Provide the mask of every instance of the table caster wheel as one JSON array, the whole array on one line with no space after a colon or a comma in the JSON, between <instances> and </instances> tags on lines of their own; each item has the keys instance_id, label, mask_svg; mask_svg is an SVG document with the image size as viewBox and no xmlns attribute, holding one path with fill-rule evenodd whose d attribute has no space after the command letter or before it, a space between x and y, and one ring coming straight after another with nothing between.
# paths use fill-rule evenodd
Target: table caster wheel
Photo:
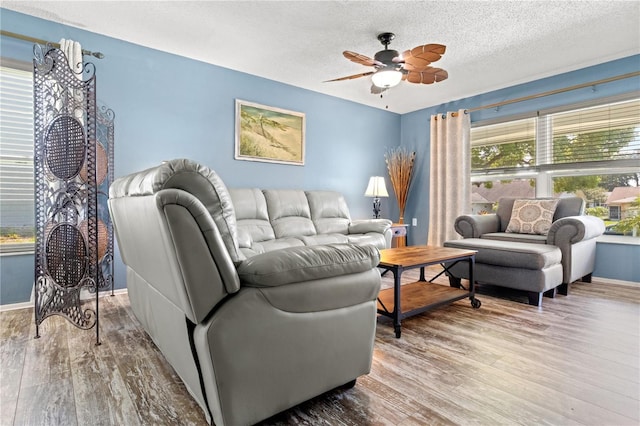
<instances>
[{"instance_id":1,"label":"table caster wheel","mask_svg":"<svg viewBox=\"0 0 640 426\"><path fill-rule=\"evenodd\" d=\"M481 307L481 301L478 299L475 298L471 299L471 304L472 308L477 309Z\"/></svg>"}]
</instances>

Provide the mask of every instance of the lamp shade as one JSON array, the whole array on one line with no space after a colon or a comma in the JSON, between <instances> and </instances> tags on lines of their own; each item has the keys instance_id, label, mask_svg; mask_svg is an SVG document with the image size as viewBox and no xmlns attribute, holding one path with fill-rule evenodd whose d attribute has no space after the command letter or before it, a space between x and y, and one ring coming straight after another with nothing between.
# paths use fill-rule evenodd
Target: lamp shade
<instances>
[{"instance_id":1,"label":"lamp shade","mask_svg":"<svg viewBox=\"0 0 640 426\"><path fill-rule=\"evenodd\" d=\"M371 176L364 195L368 197L387 197L389 196L386 188L385 181L384 177L380 176Z\"/></svg>"},{"instance_id":2,"label":"lamp shade","mask_svg":"<svg viewBox=\"0 0 640 426\"><path fill-rule=\"evenodd\" d=\"M386 67L380 69L374 73L372 77L372 81L374 85L380 88L388 88L393 87L399 84L402 79L403 74L399 71L392 67Z\"/></svg>"}]
</instances>

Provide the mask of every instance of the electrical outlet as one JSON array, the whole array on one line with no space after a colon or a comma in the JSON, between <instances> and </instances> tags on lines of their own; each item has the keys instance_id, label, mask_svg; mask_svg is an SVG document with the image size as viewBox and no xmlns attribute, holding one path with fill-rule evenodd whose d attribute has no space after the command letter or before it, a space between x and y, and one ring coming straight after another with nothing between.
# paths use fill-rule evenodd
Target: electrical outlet
<instances>
[{"instance_id":1,"label":"electrical outlet","mask_svg":"<svg viewBox=\"0 0 640 426\"><path fill-rule=\"evenodd\" d=\"M417 218L412 218L412 226L415 226L413 227L417 226Z\"/></svg>"}]
</instances>

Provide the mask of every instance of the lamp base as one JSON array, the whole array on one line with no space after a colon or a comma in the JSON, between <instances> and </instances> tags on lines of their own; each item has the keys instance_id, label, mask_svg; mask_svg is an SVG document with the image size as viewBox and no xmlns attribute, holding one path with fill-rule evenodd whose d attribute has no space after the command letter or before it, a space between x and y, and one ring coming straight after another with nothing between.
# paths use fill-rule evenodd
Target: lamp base
<instances>
[{"instance_id":1,"label":"lamp base","mask_svg":"<svg viewBox=\"0 0 640 426\"><path fill-rule=\"evenodd\" d=\"M374 218L380 218L381 204L381 203L380 199L376 197L373 201L373 208Z\"/></svg>"}]
</instances>

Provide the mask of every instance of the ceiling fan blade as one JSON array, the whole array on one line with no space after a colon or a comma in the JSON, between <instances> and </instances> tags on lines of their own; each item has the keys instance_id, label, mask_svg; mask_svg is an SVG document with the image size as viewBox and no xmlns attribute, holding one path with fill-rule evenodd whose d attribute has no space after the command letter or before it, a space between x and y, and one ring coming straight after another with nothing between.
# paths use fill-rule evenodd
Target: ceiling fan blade
<instances>
[{"instance_id":1,"label":"ceiling fan blade","mask_svg":"<svg viewBox=\"0 0 640 426\"><path fill-rule=\"evenodd\" d=\"M382 65L381 63L373 59L361 54L355 52L349 51L344 51L343 54L344 57L354 62L362 65L369 66Z\"/></svg>"},{"instance_id":2,"label":"ceiling fan blade","mask_svg":"<svg viewBox=\"0 0 640 426\"><path fill-rule=\"evenodd\" d=\"M418 46L410 50L403 52L402 56L402 60L405 64L405 69L412 71L417 71L426 68L431 63L439 60L446 50L446 46L438 44L425 44L427 45Z\"/></svg>"},{"instance_id":3,"label":"ceiling fan blade","mask_svg":"<svg viewBox=\"0 0 640 426\"><path fill-rule=\"evenodd\" d=\"M325 81L323 82L330 82L347 80L354 79L370 75L371 75L376 71L372 71L368 72L352 75L334 79Z\"/></svg>"},{"instance_id":4,"label":"ceiling fan blade","mask_svg":"<svg viewBox=\"0 0 640 426\"><path fill-rule=\"evenodd\" d=\"M440 68L429 67L422 71L409 71L403 75L403 80L413 83L422 84L431 84L435 82L439 82L448 79L448 72Z\"/></svg>"},{"instance_id":5,"label":"ceiling fan blade","mask_svg":"<svg viewBox=\"0 0 640 426\"><path fill-rule=\"evenodd\" d=\"M422 61L416 60L411 62L414 62L412 63L403 63L402 67L403 67L404 70L412 72L418 72L427 71L432 68L431 66L431 62L427 61Z\"/></svg>"}]
</instances>

